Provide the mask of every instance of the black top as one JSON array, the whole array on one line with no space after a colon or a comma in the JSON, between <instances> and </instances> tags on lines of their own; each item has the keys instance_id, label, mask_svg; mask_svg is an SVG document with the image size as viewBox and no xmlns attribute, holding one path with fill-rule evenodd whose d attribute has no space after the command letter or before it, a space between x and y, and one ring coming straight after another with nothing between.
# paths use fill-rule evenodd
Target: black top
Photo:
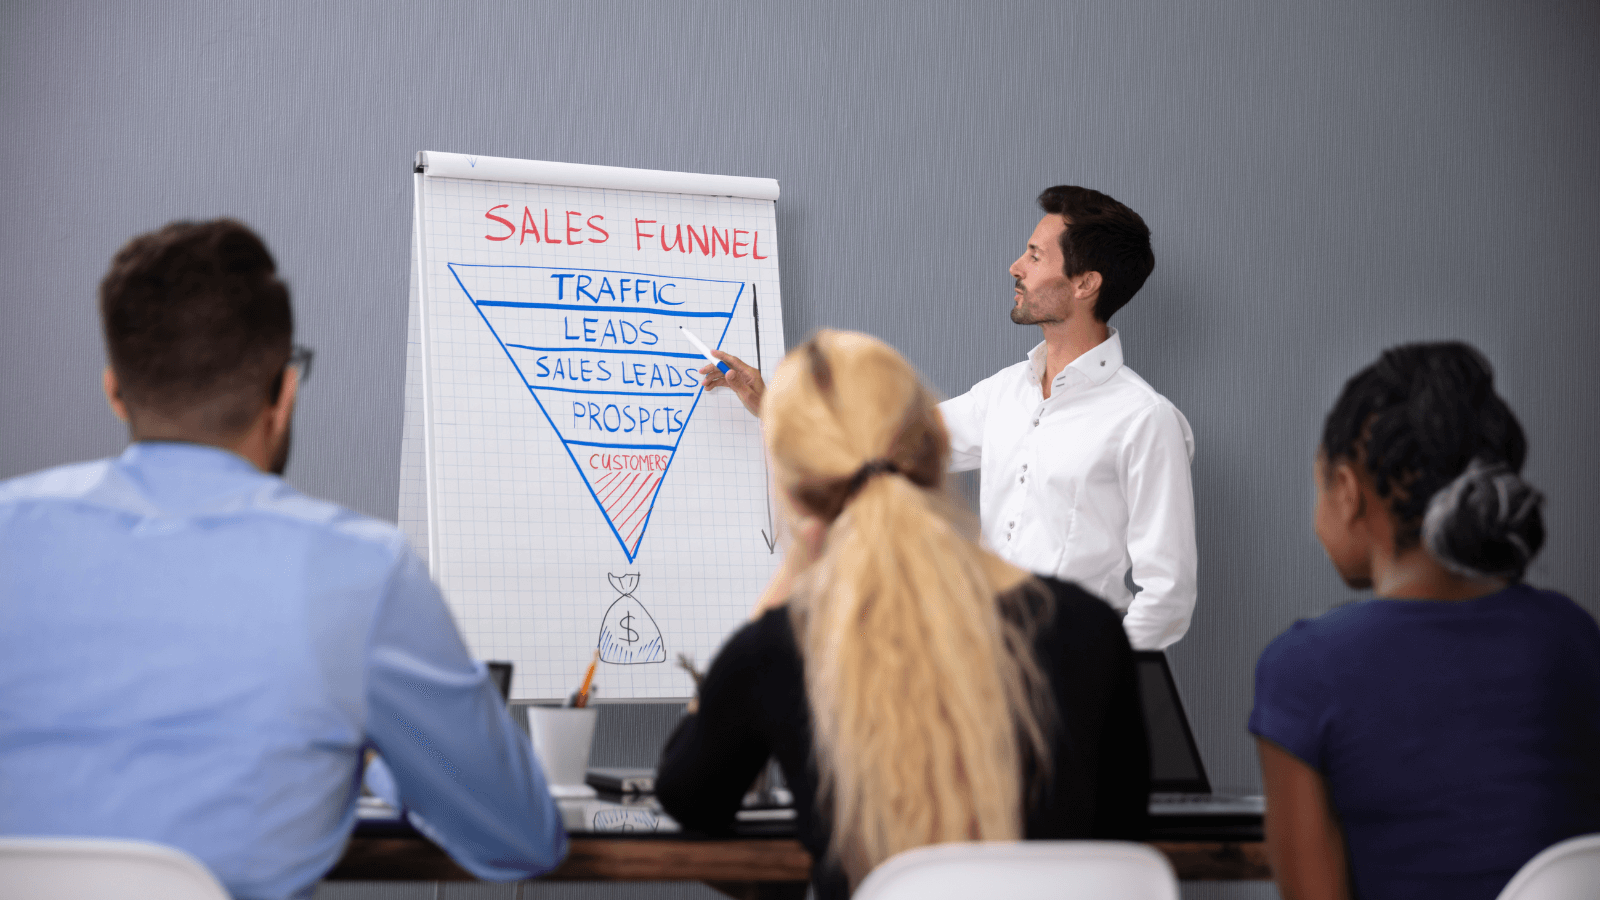
<instances>
[{"instance_id":1,"label":"black top","mask_svg":"<svg viewBox=\"0 0 1600 900\"><path fill-rule=\"evenodd\" d=\"M776 609L734 634L719 653L701 685L698 714L686 716L664 747L655 789L663 808L686 828L726 835L749 787L770 756L776 756L796 801L798 837L814 857L813 882L818 900L847 897L850 891L842 870L826 863L832 817L816 808L817 785L802 662L787 609ZM1028 767L1025 836L1031 839L1140 839L1144 833L1149 791L1149 753L1131 649L1117 615L1103 602L1072 584L1041 578L1054 596L1054 615L1038 627L1035 656L1052 689L1058 719L1050 734L1053 768L1047 781ZM1016 608L1027 596L1021 589L1003 598L1002 608Z\"/></svg>"}]
</instances>

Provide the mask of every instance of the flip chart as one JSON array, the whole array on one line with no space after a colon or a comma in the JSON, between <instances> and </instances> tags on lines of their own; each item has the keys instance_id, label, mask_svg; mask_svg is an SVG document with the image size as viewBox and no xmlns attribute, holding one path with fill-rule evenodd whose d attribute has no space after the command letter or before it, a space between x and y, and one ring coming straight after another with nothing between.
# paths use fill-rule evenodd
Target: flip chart
<instances>
[{"instance_id":1,"label":"flip chart","mask_svg":"<svg viewBox=\"0 0 1600 900\"><path fill-rule=\"evenodd\" d=\"M513 698L560 699L571 693L598 648L597 701L688 697L694 686L674 662L682 652L704 667L726 636L743 621L777 563L776 528L758 423L729 391L703 392L697 371L705 362L679 326L771 373L784 352L775 217L776 181L427 152L417 154L399 521L444 592L474 656L514 662Z\"/></svg>"}]
</instances>

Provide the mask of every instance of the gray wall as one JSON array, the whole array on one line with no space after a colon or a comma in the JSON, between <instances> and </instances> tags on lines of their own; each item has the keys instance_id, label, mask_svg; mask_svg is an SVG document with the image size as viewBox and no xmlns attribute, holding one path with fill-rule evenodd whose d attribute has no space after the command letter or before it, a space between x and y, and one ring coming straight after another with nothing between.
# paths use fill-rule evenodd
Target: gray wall
<instances>
[{"instance_id":1,"label":"gray wall","mask_svg":"<svg viewBox=\"0 0 1600 900\"><path fill-rule=\"evenodd\" d=\"M1158 270L1118 320L1131 365L1185 410L1196 431L1202 593L1193 629L1172 655L1215 781L1242 789L1259 783L1245 726L1254 657L1287 623L1346 599L1309 531L1309 463L1317 424L1342 380L1389 343L1456 336L1478 343L1499 366L1502 388L1531 434L1531 477L1549 492L1550 543L1532 575L1600 611L1600 561L1584 549L1600 495L1584 451L1596 444L1599 320L1590 303L1600 276L1600 7L1588 2L1094 2L664 3L176 2L121 5L57 2L5 5L0 31L0 150L10 172L0 213L0 477L118 451L124 437L99 397L94 286L113 250L131 235L177 217L238 216L263 231L295 287L301 337L318 348L317 373L302 398L291 479L302 488L388 519L396 512L412 154L421 149L776 178L789 341L825 325L869 330L898 345L942 392L953 393L1022 355L1038 333L1009 324L1007 268L1036 219L1033 194L1059 181L1095 185L1137 208L1154 228Z\"/></svg>"}]
</instances>

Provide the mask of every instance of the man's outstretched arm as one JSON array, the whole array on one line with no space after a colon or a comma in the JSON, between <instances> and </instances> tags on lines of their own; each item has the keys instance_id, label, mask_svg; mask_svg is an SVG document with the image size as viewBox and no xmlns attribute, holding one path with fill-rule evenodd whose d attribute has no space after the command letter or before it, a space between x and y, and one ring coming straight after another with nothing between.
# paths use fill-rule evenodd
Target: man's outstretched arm
<instances>
[{"instance_id":1,"label":"man's outstretched arm","mask_svg":"<svg viewBox=\"0 0 1600 900\"><path fill-rule=\"evenodd\" d=\"M983 419L986 405L985 393L976 389L940 404L940 409L951 443L951 471L965 471L978 468L981 461ZM708 364L699 370L706 392L723 387L733 390L748 411L758 417L765 390L764 379L759 371L734 355L714 349L711 353L729 366L730 371L724 374L715 364Z\"/></svg>"},{"instance_id":2,"label":"man's outstretched arm","mask_svg":"<svg viewBox=\"0 0 1600 900\"><path fill-rule=\"evenodd\" d=\"M407 549L394 574L375 626L368 654L368 733L394 777L399 794L420 828L472 874L487 881L531 878L551 869L566 855L568 837L526 733L513 723L483 664L470 658L444 602L417 557Z\"/></svg>"},{"instance_id":3,"label":"man's outstretched arm","mask_svg":"<svg viewBox=\"0 0 1600 900\"><path fill-rule=\"evenodd\" d=\"M714 364L709 363L699 370L706 392L721 387L727 387L733 390L747 410L759 419L761 402L765 391L764 380L759 370L749 365L734 355L714 349L711 354L728 365L730 370L725 374Z\"/></svg>"}]
</instances>

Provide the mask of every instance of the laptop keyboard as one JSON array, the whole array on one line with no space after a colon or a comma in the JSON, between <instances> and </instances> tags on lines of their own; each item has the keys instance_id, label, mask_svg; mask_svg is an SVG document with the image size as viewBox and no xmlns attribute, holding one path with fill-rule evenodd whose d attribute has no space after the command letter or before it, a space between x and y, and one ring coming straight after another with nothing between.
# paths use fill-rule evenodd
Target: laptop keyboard
<instances>
[{"instance_id":1,"label":"laptop keyboard","mask_svg":"<svg viewBox=\"0 0 1600 900\"><path fill-rule=\"evenodd\" d=\"M1182 793L1153 793L1148 807L1151 815L1181 816L1228 815L1259 816L1264 814L1265 804L1264 797L1259 795L1248 796Z\"/></svg>"}]
</instances>

